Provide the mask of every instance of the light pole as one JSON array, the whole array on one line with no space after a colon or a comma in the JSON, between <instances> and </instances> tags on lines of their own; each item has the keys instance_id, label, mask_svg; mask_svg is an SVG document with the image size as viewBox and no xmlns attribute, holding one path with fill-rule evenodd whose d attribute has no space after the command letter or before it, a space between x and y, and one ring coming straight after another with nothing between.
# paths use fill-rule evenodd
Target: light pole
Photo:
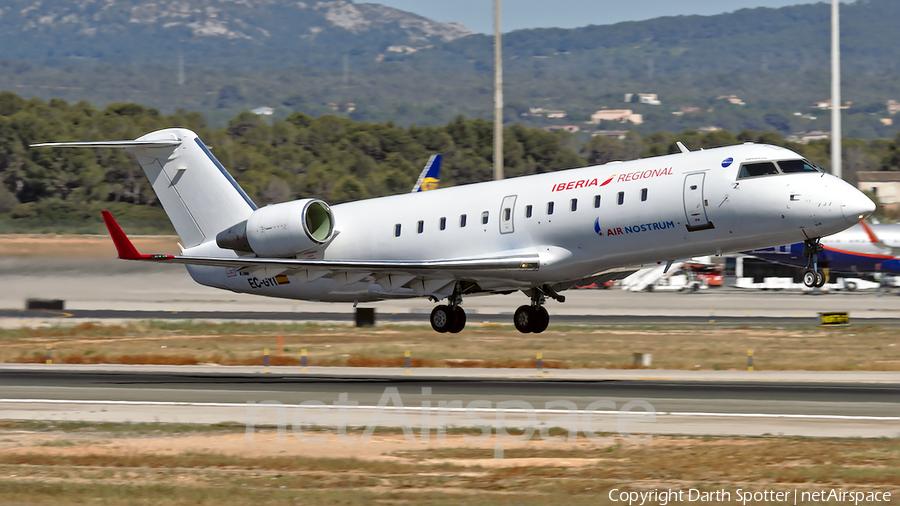
<instances>
[{"instance_id":1,"label":"light pole","mask_svg":"<svg viewBox=\"0 0 900 506\"><path fill-rule=\"evenodd\" d=\"M494 111L494 180L500 180L504 178L503 155L503 104L502 81L502 62L500 16L500 0L494 0Z\"/></svg>"},{"instance_id":2,"label":"light pole","mask_svg":"<svg viewBox=\"0 0 900 506\"><path fill-rule=\"evenodd\" d=\"M832 0L832 46L831 50L832 86L832 109L831 119L832 123L831 146L832 174L838 177L842 177L842 155L841 106L841 87L840 64L840 33L839 10L839 0Z\"/></svg>"}]
</instances>

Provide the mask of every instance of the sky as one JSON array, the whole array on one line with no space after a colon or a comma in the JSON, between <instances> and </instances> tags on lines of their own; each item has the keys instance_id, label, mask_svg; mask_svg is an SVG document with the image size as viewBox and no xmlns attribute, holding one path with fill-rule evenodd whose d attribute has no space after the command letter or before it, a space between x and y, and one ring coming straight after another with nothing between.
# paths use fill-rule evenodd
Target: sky
<instances>
[{"instance_id":1,"label":"sky","mask_svg":"<svg viewBox=\"0 0 900 506\"><path fill-rule=\"evenodd\" d=\"M612 24L625 21L636 21L665 16L690 15L714 15L746 8L767 7L777 8L792 5L814 3L824 0L504 0L501 7L501 32L530 28L547 28L552 27L571 28L595 24ZM357 3L378 3L417 14L436 21L462 23L475 33L493 33L493 0L356 0Z\"/></svg>"}]
</instances>

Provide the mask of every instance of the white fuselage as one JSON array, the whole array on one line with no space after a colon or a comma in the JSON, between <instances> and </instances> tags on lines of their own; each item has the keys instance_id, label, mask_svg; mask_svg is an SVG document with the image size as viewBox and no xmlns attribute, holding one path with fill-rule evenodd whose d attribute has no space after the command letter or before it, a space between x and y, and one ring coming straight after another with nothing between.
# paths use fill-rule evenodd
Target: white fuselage
<instances>
[{"instance_id":1,"label":"white fuselage","mask_svg":"<svg viewBox=\"0 0 900 506\"><path fill-rule=\"evenodd\" d=\"M855 253L874 255L889 255L894 256L890 248L896 249L900 247L900 224L896 223L889 224L875 224L869 225L873 233L884 246L877 244L861 224L855 225L839 233L821 238L822 245L835 249Z\"/></svg>"},{"instance_id":2,"label":"white fuselage","mask_svg":"<svg viewBox=\"0 0 900 506\"><path fill-rule=\"evenodd\" d=\"M412 276L398 270L395 277L407 286L377 281L374 275L354 280L354 276L300 277L265 268L248 274L220 267L187 266L193 278L202 284L230 290L277 297L329 301L363 301L429 295L440 297L449 294L445 281L470 279L486 292L518 290L550 283L563 288L609 269L785 244L839 232L857 222L859 213L870 212L868 198L839 178L818 171L738 179L738 170L744 161L797 159L801 157L786 149L763 145L741 145L495 181L333 205L336 236L328 243L296 258L354 260L468 259L520 253L540 255L540 269L528 271L464 272L440 272ZM183 255L233 257L237 254L209 242L185 251ZM409 288L417 282L422 289Z\"/></svg>"}]
</instances>

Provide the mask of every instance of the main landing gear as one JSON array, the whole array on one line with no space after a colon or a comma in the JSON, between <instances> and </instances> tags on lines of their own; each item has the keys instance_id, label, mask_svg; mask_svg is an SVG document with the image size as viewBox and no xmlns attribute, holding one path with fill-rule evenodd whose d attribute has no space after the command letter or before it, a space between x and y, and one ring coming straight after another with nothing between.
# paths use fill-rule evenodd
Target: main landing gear
<instances>
[{"instance_id":1,"label":"main landing gear","mask_svg":"<svg viewBox=\"0 0 900 506\"><path fill-rule=\"evenodd\" d=\"M812 288L815 287L820 288L826 283L827 279L824 272L818 268L818 254L824 249L819 243L819 238L814 239L807 239L804 243L804 248L803 255L807 257L807 266L802 279L805 286Z\"/></svg>"},{"instance_id":2,"label":"main landing gear","mask_svg":"<svg viewBox=\"0 0 900 506\"><path fill-rule=\"evenodd\" d=\"M457 286L452 295L448 297L449 305L436 305L431 314L431 324L434 330L440 333L458 333L463 330L466 324L466 312L459 306L463 301Z\"/></svg>"},{"instance_id":3,"label":"main landing gear","mask_svg":"<svg viewBox=\"0 0 900 506\"><path fill-rule=\"evenodd\" d=\"M549 315L547 311L543 306L547 296L564 303L565 297L560 295L547 285L530 289L531 305L524 305L519 307L514 314L514 326L522 333L541 333L549 326Z\"/></svg>"},{"instance_id":4,"label":"main landing gear","mask_svg":"<svg viewBox=\"0 0 900 506\"><path fill-rule=\"evenodd\" d=\"M554 299L560 302L565 302L565 297L559 294L548 285L533 288L525 292L531 299L531 304L521 306L516 310L513 320L516 329L523 333L540 333L546 330L549 324L549 314L543 306L547 297ZM436 306L432 311L430 319L433 329L440 333L459 333L466 325L466 313L460 306L462 302L462 291L458 285L448 299L448 304Z\"/></svg>"}]
</instances>

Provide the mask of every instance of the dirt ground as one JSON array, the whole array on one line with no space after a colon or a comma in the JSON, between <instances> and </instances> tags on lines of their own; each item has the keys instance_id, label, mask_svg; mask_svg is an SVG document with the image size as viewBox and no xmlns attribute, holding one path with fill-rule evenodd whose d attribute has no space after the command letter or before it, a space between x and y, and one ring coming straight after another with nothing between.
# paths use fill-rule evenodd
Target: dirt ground
<instances>
[{"instance_id":1,"label":"dirt ground","mask_svg":"<svg viewBox=\"0 0 900 506\"><path fill-rule=\"evenodd\" d=\"M0 236L0 258L9 257L52 257L56 258L77 257L97 257L108 258L116 256L116 250L111 239L105 235L35 235L7 234ZM179 239L175 236L128 236L141 253L155 253L176 254L180 252L177 244Z\"/></svg>"},{"instance_id":2,"label":"dirt ground","mask_svg":"<svg viewBox=\"0 0 900 506\"><path fill-rule=\"evenodd\" d=\"M37 422L3 422L0 426L0 500L5 504L58 504L62 497L72 503L141 504L344 504L364 502L431 504L540 504L612 504L610 492L666 490L731 493L730 500L704 501L714 504L733 504L738 491L807 492L835 488L867 494L889 492L896 498L900 492L900 444L895 440L768 438L655 437L648 443L630 443L617 439L595 444L582 435L574 442L552 443L535 437L526 442L507 443L503 459L494 459L494 441L471 442L481 432L447 434L443 442L433 432L425 443L421 434L411 435L412 442L399 431L376 432L368 443L342 443L334 431L313 430L310 434L328 438L321 445L298 440L289 430L282 440L272 428L255 434L251 443L241 427L98 426L89 424L54 425ZM350 432L348 437L358 438L362 431Z\"/></svg>"},{"instance_id":3,"label":"dirt ground","mask_svg":"<svg viewBox=\"0 0 900 506\"><path fill-rule=\"evenodd\" d=\"M219 323L164 321L141 321L121 323L65 325L65 319L59 325L0 329L0 362L45 362L45 346L52 345L54 363L92 364L97 363L184 365L211 363L226 365L262 365L264 348L271 349L271 365L301 365L301 353L306 349L309 366L400 367L404 362L404 351L411 350L411 367L535 367L536 352L542 352L544 368L634 368L633 351L652 353L654 368L693 370L746 370L748 350L753 350L755 370L900 370L900 351L896 329L888 327L821 328L815 325L794 328L712 327L700 325L684 328L673 326L646 327L626 326L553 326L541 335L521 335L510 325L473 325L461 334L449 334L436 341L430 327L411 325L388 325L366 328L335 324Z\"/></svg>"}]
</instances>

